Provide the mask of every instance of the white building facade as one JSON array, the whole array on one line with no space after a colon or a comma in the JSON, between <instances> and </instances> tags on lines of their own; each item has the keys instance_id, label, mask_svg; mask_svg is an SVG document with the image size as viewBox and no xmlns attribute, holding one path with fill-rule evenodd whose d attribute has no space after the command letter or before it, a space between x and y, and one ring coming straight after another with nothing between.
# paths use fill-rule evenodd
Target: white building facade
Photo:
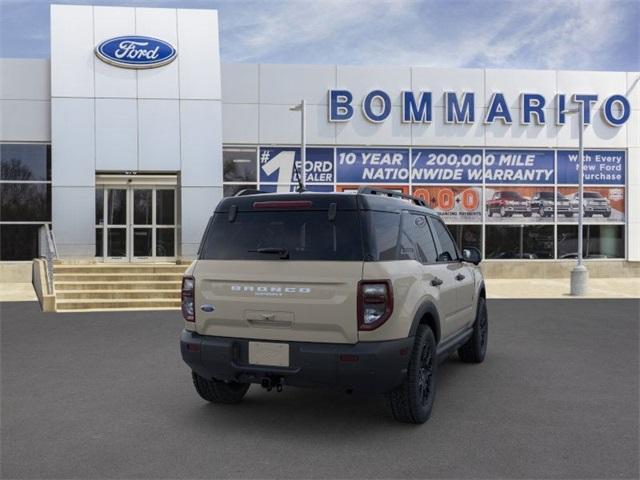
<instances>
[{"instance_id":1,"label":"white building facade","mask_svg":"<svg viewBox=\"0 0 640 480\"><path fill-rule=\"evenodd\" d=\"M422 197L445 218L460 245L478 245L486 260L556 261L575 257L577 250L577 182L578 113L566 112L585 106L585 255L592 260L615 259L640 262L640 73L469 69L381 66L223 64L219 62L217 14L212 10L195 10L73 6L51 6L51 60L2 59L0 146L2 157L0 230L2 234L1 261L22 261L37 255L37 229L43 222L52 226L61 258L103 261L171 261L193 259L206 222L221 197L249 187L267 191L292 191L300 169L301 113L290 108L305 100L306 142L305 184L313 191L350 191L361 185L375 185ZM159 62L160 66L122 65L122 57ZM165 43L175 50L172 58L155 60ZM146 46L129 47L121 42L143 42ZM116 57L108 58L112 38ZM106 57L95 53L103 45Z\"/></svg>"}]
</instances>

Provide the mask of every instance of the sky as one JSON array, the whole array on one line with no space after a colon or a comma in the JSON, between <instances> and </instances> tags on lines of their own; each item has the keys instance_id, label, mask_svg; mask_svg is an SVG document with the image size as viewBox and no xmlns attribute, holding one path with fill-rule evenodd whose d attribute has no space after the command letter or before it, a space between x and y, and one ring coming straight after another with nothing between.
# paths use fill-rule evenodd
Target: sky
<instances>
[{"instance_id":1,"label":"sky","mask_svg":"<svg viewBox=\"0 0 640 480\"><path fill-rule=\"evenodd\" d=\"M599 70L640 71L640 0L306 0L55 0L0 0L0 57L49 57L49 3L195 8L214 8L219 10L221 56L223 62L337 64L371 65L384 64L456 67Z\"/></svg>"}]
</instances>

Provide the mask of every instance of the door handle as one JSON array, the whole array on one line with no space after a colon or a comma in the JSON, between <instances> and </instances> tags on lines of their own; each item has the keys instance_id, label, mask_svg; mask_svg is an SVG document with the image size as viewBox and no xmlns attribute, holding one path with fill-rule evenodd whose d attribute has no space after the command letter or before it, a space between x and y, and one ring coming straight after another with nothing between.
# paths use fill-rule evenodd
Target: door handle
<instances>
[{"instance_id":1,"label":"door handle","mask_svg":"<svg viewBox=\"0 0 640 480\"><path fill-rule=\"evenodd\" d=\"M430 282L432 286L440 286L442 283L443 285L443 280L437 277L434 277Z\"/></svg>"},{"instance_id":2,"label":"door handle","mask_svg":"<svg viewBox=\"0 0 640 480\"><path fill-rule=\"evenodd\" d=\"M459 273L460 274L457 274L455 278L457 281L461 281L465 279L465 276L464 275Z\"/></svg>"}]
</instances>

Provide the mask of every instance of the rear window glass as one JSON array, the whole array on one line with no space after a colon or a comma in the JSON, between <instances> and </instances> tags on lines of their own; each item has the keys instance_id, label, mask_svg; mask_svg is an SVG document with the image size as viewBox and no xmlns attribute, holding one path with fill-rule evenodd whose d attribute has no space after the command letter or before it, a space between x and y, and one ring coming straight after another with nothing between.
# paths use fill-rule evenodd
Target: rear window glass
<instances>
[{"instance_id":1,"label":"rear window glass","mask_svg":"<svg viewBox=\"0 0 640 480\"><path fill-rule=\"evenodd\" d=\"M357 211L338 211L334 220L330 221L327 211L299 210L301 211L267 211L253 212L239 211L234 221L230 223L228 213L216 213L204 239L199 259L208 260L306 260L361 261L363 257L362 243Z\"/></svg>"},{"instance_id":2,"label":"rear window glass","mask_svg":"<svg viewBox=\"0 0 640 480\"><path fill-rule=\"evenodd\" d=\"M369 241L369 250L367 259L371 261L375 261L398 260L399 254L398 249L400 222L400 214L391 212L368 211L364 213L367 221L369 233L367 237Z\"/></svg>"}]
</instances>

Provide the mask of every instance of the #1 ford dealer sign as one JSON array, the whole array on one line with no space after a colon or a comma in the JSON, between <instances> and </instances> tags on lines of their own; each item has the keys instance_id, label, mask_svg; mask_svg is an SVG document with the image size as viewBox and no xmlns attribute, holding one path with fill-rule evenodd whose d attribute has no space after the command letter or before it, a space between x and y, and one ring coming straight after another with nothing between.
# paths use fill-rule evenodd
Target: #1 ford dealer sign
<instances>
[{"instance_id":1,"label":"#1 ford dealer sign","mask_svg":"<svg viewBox=\"0 0 640 480\"><path fill-rule=\"evenodd\" d=\"M169 63L174 60L177 55L176 49L170 44L162 40L150 37L140 36L122 36L106 40L96 46L95 51L96 56L105 62L115 66L126 68L139 69L160 67Z\"/></svg>"}]
</instances>

